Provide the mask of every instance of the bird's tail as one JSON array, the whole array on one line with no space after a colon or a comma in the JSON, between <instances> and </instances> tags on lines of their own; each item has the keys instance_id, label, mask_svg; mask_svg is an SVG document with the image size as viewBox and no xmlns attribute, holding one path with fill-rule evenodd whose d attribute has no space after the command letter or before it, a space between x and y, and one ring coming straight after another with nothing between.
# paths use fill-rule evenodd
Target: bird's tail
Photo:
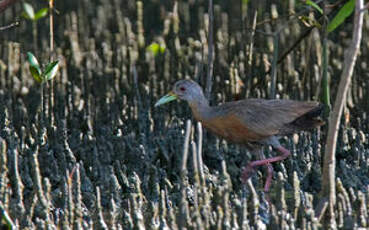
<instances>
[{"instance_id":1,"label":"bird's tail","mask_svg":"<svg viewBox=\"0 0 369 230\"><path fill-rule=\"evenodd\" d=\"M308 112L299 117L290 124L302 130L307 130L324 125L326 123L321 119L321 115L325 107L325 105L324 104L320 104Z\"/></svg>"}]
</instances>

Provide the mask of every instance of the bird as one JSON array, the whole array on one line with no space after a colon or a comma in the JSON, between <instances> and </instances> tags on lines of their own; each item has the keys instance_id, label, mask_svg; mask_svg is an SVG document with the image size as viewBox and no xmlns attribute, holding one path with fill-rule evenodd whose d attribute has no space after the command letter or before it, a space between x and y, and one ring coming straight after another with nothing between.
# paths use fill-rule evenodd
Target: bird
<instances>
[{"instance_id":1,"label":"bird","mask_svg":"<svg viewBox=\"0 0 369 230\"><path fill-rule=\"evenodd\" d=\"M178 99L187 101L196 120L202 123L203 127L215 135L232 143L243 145L250 150L261 149L265 146L271 146L273 150L278 151L280 155L264 159L249 162L243 169L241 175L241 181L245 184L251 176L257 166L267 165L267 176L264 187L264 191L268 192L272 183L273 173L272 163L284 160L291 155L290 151L281 145L279 139L284 136L293 134L302 131L308 131L325 124L320 117L324 106L318 102L312 101L300 101L284 99L270 99L252 98L228 102L215 106L210 106L209 102L206 98L200 85L194 81L189 79L176 81L171 91L156 102L155 107L159 106Z\"/></svg>"}]
</instances>

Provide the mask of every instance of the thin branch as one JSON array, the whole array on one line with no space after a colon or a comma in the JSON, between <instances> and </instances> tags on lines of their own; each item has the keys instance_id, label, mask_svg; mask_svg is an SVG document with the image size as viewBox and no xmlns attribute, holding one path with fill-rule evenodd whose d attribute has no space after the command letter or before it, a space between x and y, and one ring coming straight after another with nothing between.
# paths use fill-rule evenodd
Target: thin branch
<instances>
[{"instance_id":1,"label":"thin branch","mask_svg":"<svg viewBox=\"0 0 369 230\"><path fill-rule=\"evenodd\" d=\"M50 52L53 53L54 49L54 36L53 27L54 23L53 16L54 0L49 0L49 25L50 41ZM50 61L54 61L52 59L52 55L50 55Z\"/></svg>"},{"instance_id":2,"label":"thin branch","mask_svg":"<svg viewBox=\"0 0 369 230\"><path fill-rule=\"evenodd\" d=\"M278 58L278 60L277 64L280 64L287 56L289 54L301 43L301 41L305 39L311 32L315 27L311 26L313 27L310 27L300 35L298 39Z\"/></svg>"},{"instance_id":3,"label":"thin branch","mask_svg":"<svg viewBox=\"0 0 369 230\"><path fill-rule=\"evenodd\" d=\"M185 229L189 221L189 212L187 199L186 190L187 185L188 187L187 174L187 164L189 145L191 135L192 125L191 120L187 120L186 125L186 130L184 142L183 147L182 159L180 173L180 188L181 192L179 216L179 229Z\"/></svg>"},{"instance_id":4,"label":"thin branch","mask_svg":"<svg viewBox=\"0 0 369 230\"><path fill-rule=\"evenodd\" d=\"M197 122L197 133L198 131L197 137L198 135L197 144L197 154L198 168L200 179L201 185L204 186L205 186L204 168L203 164L202 153L202 149L203 135L202 126L201 122Z\"/></svg>"},{"instance_id":5,"label":"thin branch","mask_svg":"<svg viewBox=\"0 0 369 230\"><path fill-rule=\"evenodd\" d=\"M14 27L16 27L20 25L20 23L21 22L17 21L15 22L14 22L8 25L4 26L0 26L0 31L1 31L13 28Z\"/></svg>"},{"instance_id":6,"label":"thin branch","mask_svg":"<svg viewBox=\"0 0 369 230\"><path fill-rule=\"evenodd\" d=\"M322 189L321 193L323 197L329 197L329 213L334 213L334 207L336 202L335 173L335 166L336 160L335 155L337 142L337 139L343 108L346 102L347 94L351 81L352 76L362 37L363 15L361 11L363 7L363 0L356 0L355 11L354 25L352 42L346 51L344 57L344 63L336 98L332 112L329 119L329 127L325 149L323 168Z\"/></svg>"},{"instance_id":7,"label":"thin branch","mask_svg":"<svg viewBox=\"0 0 369 230\"><path fill-rule=\"evenodd\" d=\"M191 133L191 124L192 126L191 120L187 120L186 125L186 130L184 143L183 148L182 158L181 171L181 176L184 177L186 176L187 170L187 166L188 152L190 139Z\"/></svg>"}]
</instances>

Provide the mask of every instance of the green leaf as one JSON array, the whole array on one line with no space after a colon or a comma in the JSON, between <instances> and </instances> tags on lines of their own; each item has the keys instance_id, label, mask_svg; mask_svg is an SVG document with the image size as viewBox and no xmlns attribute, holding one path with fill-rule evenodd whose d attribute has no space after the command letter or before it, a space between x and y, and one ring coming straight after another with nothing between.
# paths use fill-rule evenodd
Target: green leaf
<instances>
[{"instance_id":1,"label":"green leaf","mask_svg":"<svg viewBox=\"0 0 369 230\"><path fill-rule=\"evenodd\" d=\"M147 50L151 51L155 57L157 55L160 53L164 53L165 51L165 46L161 46L160 44L154 42L150 44L147 48Z\"/></svg>"},{"instance_id":2,"label":"green leaf","mask_svg":"<svg viewBox=\"0 0 369 230\"><path fill-rule=\"evenodd\" d=\"M47 65L43 74L43 75L45 79L46 80L50 80L54 78L57 72L59 67L58 62L59 64L59 61L55 61L51 63L50 63Z\"/></svg>"},{"instance_id":3,"label":"green leaf","mask_svg":"<svg viewBox=\"0 0 369 230\"><path fill-rule=\"evenodd\" d=\"M39 70L33 66L31 64L29 67L31 74L35 80L39 83L43 82L43 78L42 80L40 73L39 75Z\"/></svg>"},{"instance_id":4,"label":"green leaf","mask_svg":"<svg viewBox=\"0 0 369 230\"><path fill-rule=\"evenodd\" d=\"M27 52L27 59L28 57L27 62L28 60L29 64L40 70L40 75L41 73L40 66L38 61L36 57L30 52Z\"/></svg>"},{"instance_id":5,"label":"green leaf","mask_svg":"<svg viewBox=\"0 0 369 230\"><path fill-rule=\"evenodd\" d=\"M46 16L48 12L48 8L43 8L39 10L35 15L34 20L37 20Z\"/></svg>"},{"instance_id":6,"label":"green leaf","mask_svg":"<svg viewBox=\"0 0 369 230\"><path fill-rule=\"evenodd\" d=\"M310 0L306 0L305 4L306 4L314 8L321 14L323 14L323 10L314 2Z\"/></svg>"},{"instance_id":7,"label":"green leaf","mask_svg":"<svg viewBox=\"0 0 369 230\"><path fill-rule=\"evenodd\" d=\"M24 2L23 5L24 11L29 19L34 20L35 20L35 15L33 7L28 3Z\"/></svg>"},{"instance_id":8,"label":"green leaf","mask_svg":"<svg viewBox=\"0 0 369 230\"><path fill-rule=\"evenodd\" d=\"M340 25L344 22L346 18L350 16L353 12L355 5L355 0L349 0L339 11L336 15L328 25L327 28L328 32L332 32L333 31Z\"/></svg>"},{"instance_id":9,"label":"green leaf","mask_svg":"<svg viewBox=\"0 0 369 230\"><path fill-rule=\"evenodd\" d=\"M41 75L41 71L40 66L37 59L31 52L27 52L27 60L30 66L29 68L31 73L31 74L36 81L40 83L41 81L42 83Z\"/></svg>"},{"instance_id":10,"label":"green leaf","mask_svg":"<svg viewBox=\"0 0 369 230\"><path fill-rule=\"evenodd\" d=\"M39 63L37 59L31 52L27 52L27 60L30 66L29 68L31 73L31 74L36 81L40 83L42 82L41 73L41 71Z\"/></svg>"},{"instance_id":11,"label":"green leaf","mask_svg":"<svg viewBox=\"0 0 369 230\"><path fill-rule=\"evenodd\" d=\"M164 53L166 48L165 46L160 46L160 50L159 48L160 53Z\"/></svg>"}]
</instances>

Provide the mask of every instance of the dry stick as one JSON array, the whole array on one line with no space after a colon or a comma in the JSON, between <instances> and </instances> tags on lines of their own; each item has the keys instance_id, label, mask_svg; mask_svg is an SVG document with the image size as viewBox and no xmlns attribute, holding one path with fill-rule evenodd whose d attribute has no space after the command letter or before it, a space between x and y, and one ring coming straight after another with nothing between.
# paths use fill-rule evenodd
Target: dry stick
<instances>
[{"instance_id":1,"label":"dry stick","mask_svg":"<svg viewBox=\"0 0 369 230\"><path fill-rule=\"evenodd\" d=\"M191 217L195 220L197 229L204 229L203 226L204 226L202 221L199 207L202 205L199 202L199 195L201 192L201 185L199 177L199 164L197 155L198 155L197 147L194 141L191 141L192 149L193 169L194 185L193 183L194 189L194 208L193 213Z\"/></svg>"},{"instance_id":2,"label":"dry stick","mask_svg":"<svg viewBox=\"0 0 369 230\"><path fill-rule=\"evenodd\" d=\"M199 194L200 194L199 203L201 212L203 215L203 228L208 229L210 228L210 214L209 216L210 210L210 202L209 193L207 190L207 188L204 173L204 168L202 156L203 131L201 122L197 122L197 134L198 132L197 138L198 136L197 143L197 155L196 153L200 181L200 185Z\"/></svg>"},{"instance_id":3,"label":"dry stick","mask_svg":"<svg viewBox=\"0 0 369 230\"><path fill-rule=\"evenodd\" d=\"M186 130L184 143L183 148L183 155L181 167L180 176L181 180L180 185L181 194L180 207L179 222L178 220L179 225L179 229L185 229L188 227L187 225L189 218L189 213L187 201L186 191L187 181L186 183L187 171L187 165L188 153L191 130L191 120L187 120L186 125Z\"/></svg>"},{"instance_id":4,"label":"dry stick","mask_svg":"<svg viewBox=\"0 0 369 230\"><path fill-rule=\"evenodd\" d=\"M183 155L181 167L181 177L184 176L186 176L187 172L187 163L188 153L189 143L191 131L191 120L187 120L186 125L186 130L184 143L183 150Z\"/></svg>"},{"instance_id":5,"label":"dry stick","mask_svg":"<svg viewBox=\"0 0 369 230\"><path fill-rule=\"evenodd\" d=\"M203 167L202 150L202 145L203 135L201 122L197 122L197 126L198 140L197 147L198 145L197 152L197 158L199 174L201 186L205 187L205 181Z\"/></svg>"},{"instance_id":6,"label":"dry stick","mask_svg":"<svg viewBox=\"0 0 369 230\"><path fill-rule=\"evenodd\" d=\"M197 147L194 141L191 141L192 151L193 169L194 185L195 187L200 186L201 186L200 181L199 173L199 169L198 154ZM195 189L196 194L197 193L197 189Z\"/></svg>"},{"instance_id":7,"label":"dry stick","mask_svg":"<svg viewBox=\"0 0 369 230\"><path fill-rule=\"evenodd\" d=\"M53 52L54 48L54 41L53 24L53 12L54 0L49 0L49 19L50 23L49 27L50 37L50 51ZM52 61L52 58L50 54L50 61Z\"/></svg>"},{"instance_id":8,"label":"dry stick","mask_svg":"<svg viewBox=\"0 0 369 230\"><path fill-rule=\"evenodd\" d=\"M345 55L344 61L344 65L338 90L332 113L329 119L329 127L325 149L324 161L323 165L322 188L321 194L323 198L329 196L329 208L331 221L334 221L334 209L336 201L335 166L336 160L335 156L336 148L336 142L338 134L341 117L344 105L346 101L346 97L351 81L352 74L359 49L362 36L363 13L359 11L363 8L363 0L356 0L353 36L352 41Z\"/></svg>"},{"instance_id":9,"label":"dry stick","mask_svg":"<svg viewBox=\"0 0 369 230\"><path fill-rule=\"evenodd\" d=\"M214 22L213 15L213 1L211 0L209 0L209 5L208 12L209 16L208 41L208 66L207 77L206 90L205 94L206 98L210 101L211 89L212 85L213 69L214 60L213 49L214 48L213 43L213 20Z\"/></svg>"}]
</instances>

